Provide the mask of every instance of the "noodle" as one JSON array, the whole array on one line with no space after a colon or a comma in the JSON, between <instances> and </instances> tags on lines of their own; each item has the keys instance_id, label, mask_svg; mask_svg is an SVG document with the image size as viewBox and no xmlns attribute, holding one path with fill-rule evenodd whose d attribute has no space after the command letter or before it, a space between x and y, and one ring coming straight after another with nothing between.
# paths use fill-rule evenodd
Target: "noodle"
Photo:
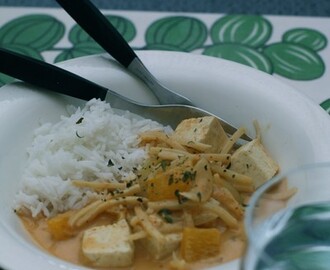
<instances>
[{"instance_id":1,"label":"noodle","mask_svg":"<svg viewBox=\"0 0 330 270\"><path fill-rule=\"evenodd\" d=\"M172 259L169 264L176 269L182 269L188 265L178 247L181 241L188 241L192 235L184 237L186 233L193 233L194 229L209 230L213 233L236 235L243 240L241 227L244 214L244 198L250 196L255 189L253 178L233 170L229 169L238 140L246 133L245 128L241 127L217 151L209 152L213 145L199 141L188 141L168 134L163 131L147 131L139 135L139 145L145 148L149 158L128 177L114 180L108 179L93 181L73 180L72 185L77 188L90 191L94 195L89 204L68 214L67 227L71 230L81 231L97 222L99 217L115 213L118 220L127 222L130 232L126 240L148 245L150 255L156 259L169 257L172 253ZM285 200L294 194L294 189L286 189L284 193L274 193L267 195L269 199ZM258 137L260 140L260 131L256 125ZM200 247L209 248L206 242ZM108 224L110 228L114 224ZM241 254L238 249L237 254Z\"/></svg>"},{"instance_id":2,"label":"noodle","mask_svg":"<svg viewBox=\"0 0 330 270\"><path fill-rule=\"evenodd\" d=\"M240 137L244 135L246 132L245 128L241 127L239 128L238 128L234 134L230 137L228 141L225 145L221 151L221 154L225 154L229 153L229 152L233 147Z\"/></svg>"}]
</instances>

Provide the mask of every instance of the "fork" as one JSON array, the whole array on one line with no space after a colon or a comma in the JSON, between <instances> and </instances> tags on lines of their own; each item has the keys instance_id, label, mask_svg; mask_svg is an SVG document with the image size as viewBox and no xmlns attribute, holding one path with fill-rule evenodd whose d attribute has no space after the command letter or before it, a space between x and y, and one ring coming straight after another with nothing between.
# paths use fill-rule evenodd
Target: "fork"
<instances>
[{"instance_id":1,"label":"fork","mask_svg":"<svg viewBox=\"0 0 330 270\"><path fill-rule=\"evenodd\" d=\"M146 84L156 97L160 104L177 104L194 105L189 99L169 89L160 83L145 66L139 57L135 53L134 51L122 36L100 11L97 7L92 4L89 0L56 0L69 15L107 52L132 73L142 80Z\"/></svg>"},{"instance_id":2,"label":"fork","mask_svg":"<svg viewBox=\"0 0 330 270\"><path fill-rule=\"evenodd\" d=\"M237 129L222 119L209 112L194 106L178 104L156 105L147 105L136 102L113 91L59 67L6 49L0 48L0 72L21 80L41 88L50 90L59 93L84 100L88 100L96 98L109 102L112 107L123 110L127 110L140 116L154 120L164 125L168 125L174 128L184 119L211 115L218 118L227 134L232 135ZM242 139L249 141L252 139L245 134Z\"/></svg>"}]
</instances>

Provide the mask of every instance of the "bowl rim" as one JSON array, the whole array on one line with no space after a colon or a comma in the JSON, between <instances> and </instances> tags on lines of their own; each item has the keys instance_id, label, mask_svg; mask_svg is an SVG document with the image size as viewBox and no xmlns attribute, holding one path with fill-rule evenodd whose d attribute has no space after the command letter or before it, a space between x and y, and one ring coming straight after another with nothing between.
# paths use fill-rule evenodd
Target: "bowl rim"
<instances>
[{"instance_id":1,"label":"bowl rim","mask_svg":"<svg viewBox=\"0 0 330 270\"><path fill-rule=\"evenodd\" d=\"M311 119L315 115L319 116L312 125L315 127L323 127L325 131L321 134L314 131L307 135L313 138L317 137L323 139L320 141L324 142L326 138L325 134L330 134L330 121L329 117L324 110L306 96L299 92L291 86L288 85L271 75L259 71L249 67L226 60L207 56L188 53L176 52L152 51L138 51L137 54L154 72L154 68L157 63L157 59L161 54L162 65L167 66L174 66L171 62L175 59L174 63L185 66L190 65L198 65L191 67L198 70L202 67L207 67L211 68L215 66L226 70L227 75L237 69L241 71L240 79L237 83L241 83L244 79L248 79L248 82L253 82L253 78L258 77L259 79L257 83L261 82L267 84L274 83L276 87L281 87L288 89L288 93L293 97L297 97L309 106L306 112ZM80 69L76 66L82 61L109 58L106 54L99 54L101 55L96 55L78 58L59 63L56 65L68 69L73 68ZM324 148L319 159L323 160L330 159L330 146ZM230 270L237 266L237 260L223 265L221 266L229 266ZM218 266L210 269L222 269L223 267ZM212 70L210 70L209 76L214 74ZM156 70L156 75L163 71ZM122 70L124 69L117 66L115 67ZM73 267L75 267L68 263L64 263ZM279 94L273 93L274 97Z\"/></svg>"}]
</instances>

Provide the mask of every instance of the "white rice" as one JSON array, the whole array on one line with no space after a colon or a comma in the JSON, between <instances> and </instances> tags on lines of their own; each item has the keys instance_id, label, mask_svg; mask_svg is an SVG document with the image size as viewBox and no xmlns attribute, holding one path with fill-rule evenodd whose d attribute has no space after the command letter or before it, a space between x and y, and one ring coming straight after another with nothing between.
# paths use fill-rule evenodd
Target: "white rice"
<instances>
[{"instance_id":1,"label":"white rice","mask_svg":"<svg viewBox=\"0 0 330 270\"><path fill-rule=\"evenodd\" d=\"M153 121L139 118L132 114L127 112L122 115L116 114L108 103L93 99L87 103L83 109L75 108L75 112L68 117L62 116L60 121L55 124L48 123L41 126L35 131L35 138L28 150L28 163L23 175L20 188L15 200L15 209L23 207L29 209L34 217L41 213L47 216L51 216L59 212L84 206L93 193L89 191L77 188L71 184L71 180L86 180L91 181L100 179L108 181L116 181L120 179L130 177L134 168L138 168L146 157L144 149L138 147L138 134L144 131L154 129L165 129L161 125Z\"/></svg>"}]
</instances>

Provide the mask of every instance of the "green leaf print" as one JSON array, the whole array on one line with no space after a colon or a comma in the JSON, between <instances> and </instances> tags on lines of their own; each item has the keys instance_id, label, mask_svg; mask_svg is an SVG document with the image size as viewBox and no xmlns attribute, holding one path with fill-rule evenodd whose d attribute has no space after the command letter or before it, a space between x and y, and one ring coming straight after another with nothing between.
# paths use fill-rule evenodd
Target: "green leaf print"
<instances>
[{"instance_id":1,"label":"green leaf print","mask_svg":"<svg viewBox=\"0 0 330 270\"><path fill-rule=\"evenodd\" d=\"M203 51L204 56L205 55L213 56L233 61L255 68L270 74L274 71L271 63L267 57L266 57L255 49L249 47L244 45L238 44L217 44L219 45L214 45L207 48Z\"/></svg>"},{"instance_id":2,"label":"green leaf print","mask_svg":"<svg viewBox=\"0 0 330 270\"><path fill-rule=\"evenodd\" d=\"M95 54L104 53L104 50L96 43L92 41L87 41L77 44L72 48L66 49L64 50L56 57L54 62L58 62L68 60L74 58L90 55Z\"/></svg>"},{"instance_id":3,"label":"green leaf print","mask_svg":"<svg viewBox=\"0 0 330 270\"><path fill-rule=\"evenodd\" d=\"M330 116L330 98L326 100L321 103L320 105Z\"/></svg>"},{"instance_id":4,"label":"green leaf print","mask_svg":"<svg viewBox=\"0 0 330 270\"><path fill-rule=\"evenodd\" d=\"M167 44L150 44L145 47L142 49L151 50L158 50L175 51L179 51L182 49L180 48L179 47Z\"/></svg>"},{"instance_id":5,"label":"green leaf print","mask_svg":"<svg viewBox=\"0 0 330 270\"><path fill-rule=\"evenodd\" d=\"M14 81L15 80L14 78L9 76L2 73L0 73L0 87L8 83L10 83Z\"/></svg>"},{"instance_id":6,"label":"green leaf print","mask_svg":"<svg viewBox=\"0 0 330 270\"><path fill-rule=\"evenodd\" d=\"M317 248L313 249L311 248L307 249L306 247L306 249L299 252L293 252L293 255L290 256L290 269L295 270L309 270L313 269L318 270L328 270L329 268L329 251L327 250L317 250ZM276 256L275 260L278 261L284 261L287 259L287 255L283 255L285 256Z\"/></svg>"},{"instance_id":7,"label":"green leaf print","mask_svg":"<svg viewBox=\"0 0 330 270\"><path fill-rule=\"evenodd\" d=\"M275 43L264 48L263 53L272 61L274 69L274 73L278 74L287 78L297 80L311 80L316 79L320 77L324 74L325 69L325 65L321 57L315 52L307 47L296 44L284 43Z\"/></svg>"},{"instance_id":8,"label":"green leaf print","mask_svg":"<svg viewBox=\"0 0 330 270\"><path fill-rule=\"evenodd\" d=\"M269 21L261 16L255 15L228 15L221 18L215 22L211 28L210 34L212 40L214 44L221 43L235 43L247 45L251 47L258 48L266 44L271 36L272 32L272 26Z\"/></svg>"},{"instance_id":9,"label":"green leaf print","mask_svg":"<svg viewBox=\"0 0 330 270\"><path fill-rule=\"evenodd\" d=\"M11 50L24 55L27 55L40 60L43 60L43 58L39 52L35 49L24 45L12 44L5 44L1 46L6 49ZM1 86L7 83L14 81L14 78L11 77L4 74L0 73L0 86Z\"/></svg>"},{"instance_id":10,"label":"green leaf print","mask_svg":"<svg viewBox=\"0 0 330 270\"><path fill-rule=\"evenodd\" d=\"M47 15L37 14L29 15L23 16L13 20L2 26L0 30L0 45L8 44L23 45L32 48L40 52L51 48L63 37L65 28L62 22L51 16Z\"/></svg>"},{"instance_id":11,"label":"green leaf print","mask_svg":"<svg viewBox=\"0 0 330 270\"><path fill-rule=\"evenodd\" d=\"M30 56L37 59L42 60L43 60L43 58L39 51L38 51L35 49L28 46L17 44L3 44L2 47L6 49L11 50L24 55Z\"/></svg>"},{"instance_id":12,"label":"green leaf print","mask_svg":"<svg viewBox=\"0 0 330 270\"><path fill-rule=\"evenodd\" d=\"M111 15L106 15L106 17L110 22L118 31L124 38L127 42L129 42L135 38L136 34L136 29L133 23L129 20L123 17ZM71 43L76 44L83 42L89 41L90 42L94 42L94 41L80 26L76 24L77 25L73 26L69 33L69 39Z\"/></svg>"},{"instance_id":13,"label":"green leaf print","mask_svg":"<svg viewBox=\"0 0 330 270\"><path fill-rule=\"evenodd\" d=\"M289 30L285 33L284 34L282 39L283 41L284 42L297 44L305 46L315 51L319 51L323 49L327 46L327 40L326 36L321 33L320 32L313 29L301 28L297 28Z\"/></svg>"},{"instance_id":14,"label":"green leaf print","mask_svg":"<svg viewBox=\"0 0 330 270\"><path fill-rule=\"evenodd\" d=\"M160 19L151 24L147 29L145 38L147 44L146 48L151 48L156 46L160 48L177 48L182 51L186 51L188 52L203 46L207 38L207 28L202 21L192 17L182 16L172 16Z\"/></svg>"}]
</instances>

